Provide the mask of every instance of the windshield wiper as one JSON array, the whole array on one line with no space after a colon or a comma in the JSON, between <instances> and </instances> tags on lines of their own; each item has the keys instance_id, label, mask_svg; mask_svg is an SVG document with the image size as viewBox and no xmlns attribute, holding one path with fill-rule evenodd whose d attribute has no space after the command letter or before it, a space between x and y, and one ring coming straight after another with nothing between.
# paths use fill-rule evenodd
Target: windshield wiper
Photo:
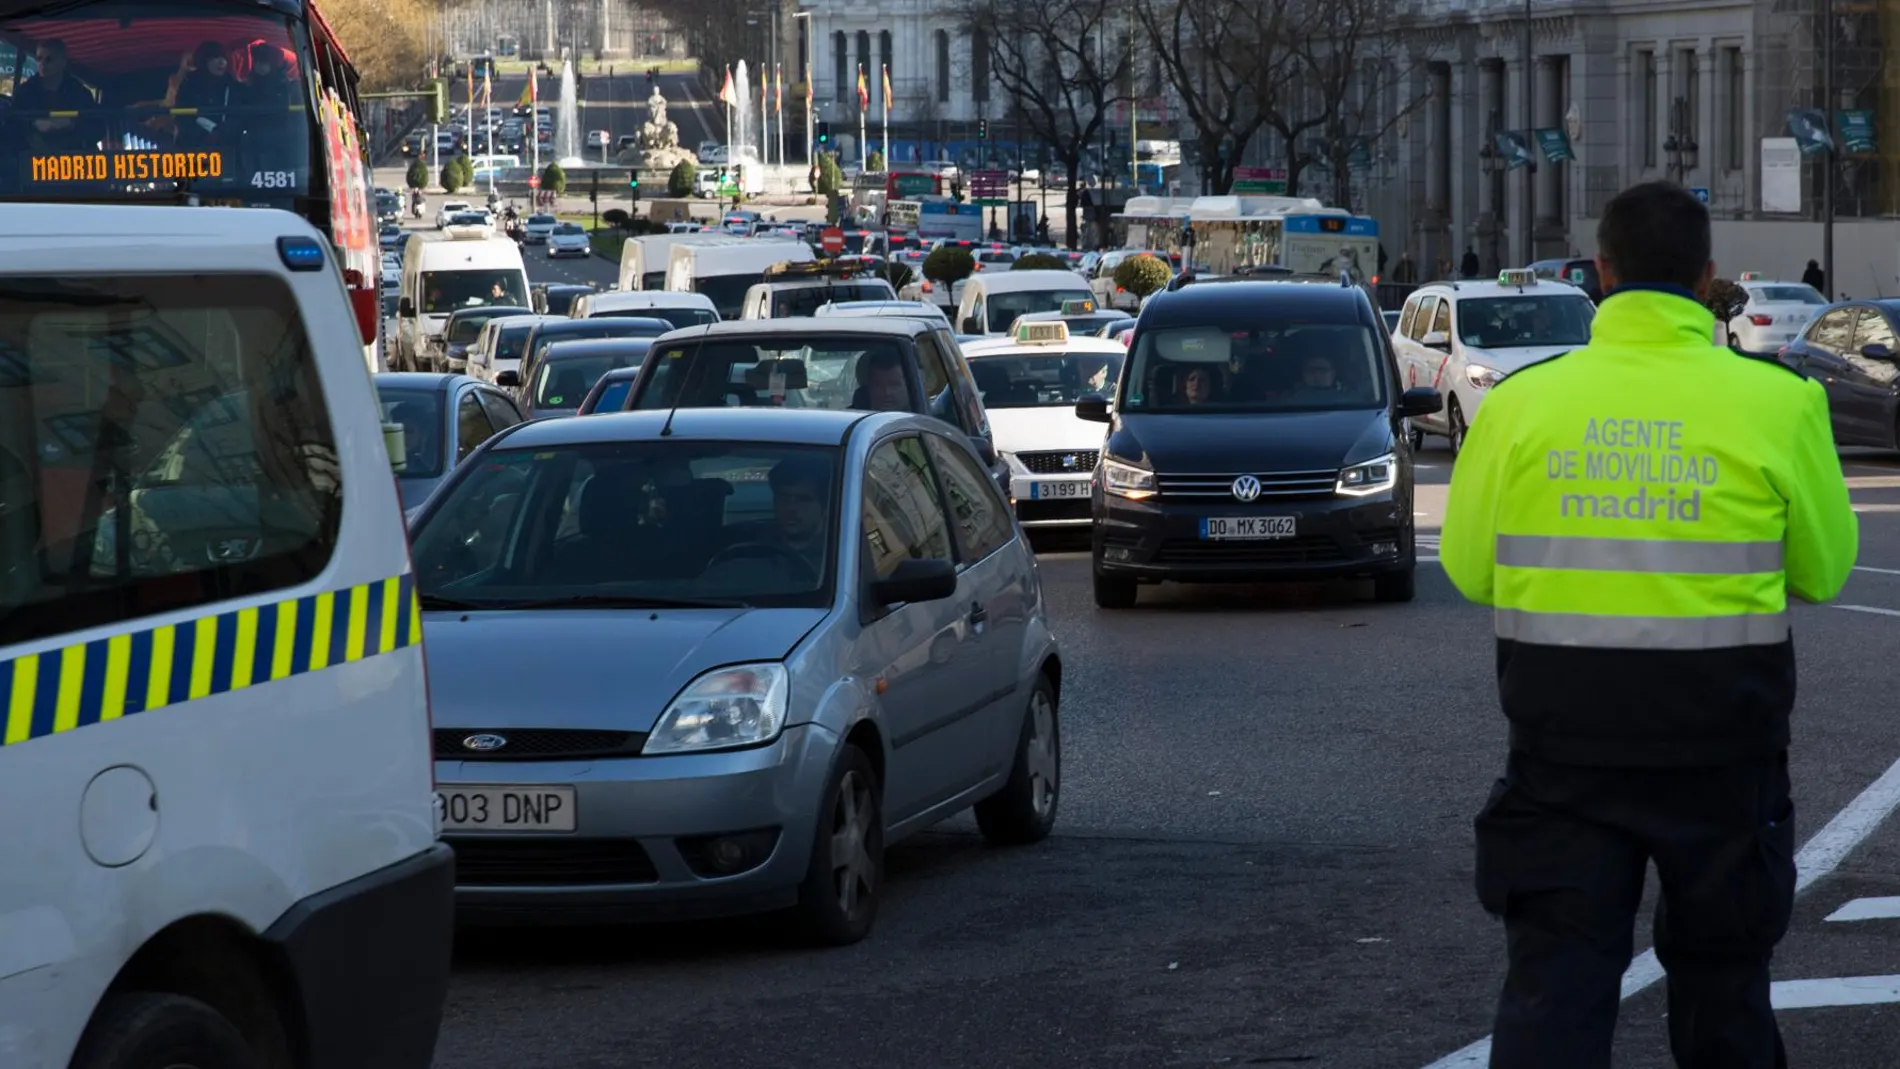
<instances>
[{"instance_id":1,"label":"windshield wiper","mask_svg":"<svg viewBox=\"0 0 1900 1069\"><path fill-rule=\"evenodd\" d=\"M616 594L579 594L567 596L507 603L494 607L509 609L571 608L682 609L725 608L751 608L748 604L741 601L715 599L688 599Z\"/></svg>"},{"instance_id":2,"label":"windshield wiper","mask_svg":"<svg viewBox=\"0 0 1900 1069\"><path fill-rule=\"evenodd\" d=\"M417 597L422 610L459 611L474 611L494 608L490 605L470 602L428 593L423 593Z\"/></svg>"}]
</instances>

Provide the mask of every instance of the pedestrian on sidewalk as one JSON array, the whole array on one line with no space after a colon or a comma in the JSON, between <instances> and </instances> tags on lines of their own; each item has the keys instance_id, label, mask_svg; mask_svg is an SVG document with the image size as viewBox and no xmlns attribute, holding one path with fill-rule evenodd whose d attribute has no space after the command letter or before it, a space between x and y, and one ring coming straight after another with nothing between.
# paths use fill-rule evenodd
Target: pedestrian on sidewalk
<instances>
[{"instance_id":1,"label":"pedestrian on sidewalk","mask_svg":"<svg viewBox=\"0 0 1900 1069\"><path fill-rule=\"evenodd\" d=\"M1810 259L1802 276L1801 281L1823 295L1827 293L1825 273L1816 260Z\"/></svg>"},{"instance_id":2,"label":"pedestrian on sidewalk","mask_svg":"<svg viewBox=\"0 0 1900 1069\"><path fill-rule=\"evenodd\" d=\"M1596 265L1605 292L1586 346L1517 370L1491 389L1457 457L1441 536L1441 562L1461 594L1493 607L1499 696L1511 733L1505 770L1475 820L1477 899L1506 926L1508 971L1498 1006L1490 1063L1493 1069L1606 1069L1648 863L1660 875L1653 944L1667 976L1669 1046L1682 1069L1786 1069L1786 1058L1770 1002L1770 956L1789 924L1795 884L1795 831L1787 755L1797 678L1787 601L1829 601L1845 584L1857 552L1857 524L1836 454L1824 388L1772 360L1749 359L1713 344L1713 315L1702 302L1715 275L1708 210L1681 186L1659 181L1630 188L1607 203L1599 224Z\"/></svg>"},{"instance_id":3,"label":"pedestrian on sidewalk","mask_svg":"<svg viewBox=\"0 0 1900 1069\"><path fill-rule=\"evenodd\" d=\"M1393 271L1393 281L1400 284L1415 284L1417 280L1417 271L1409 251L1402 251L1400 258Z\"/></svg>"}]
</instances>

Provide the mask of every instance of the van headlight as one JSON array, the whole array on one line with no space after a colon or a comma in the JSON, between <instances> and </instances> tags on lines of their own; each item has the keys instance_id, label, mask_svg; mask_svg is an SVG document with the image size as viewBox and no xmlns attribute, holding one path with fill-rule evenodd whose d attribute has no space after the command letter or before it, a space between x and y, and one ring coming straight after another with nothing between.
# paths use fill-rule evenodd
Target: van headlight
<instances>
[{"instance_id":1,"label":"van headlight","mask_svg":"<svg viewBox=\"0 0 1900 1069\"><path fill-rule=\"evenodd\" d=\"M1102 475L1106 492L1134 500L1147 499L1155 495L1155 477L1152 471L1110 459L1104 459L1102 469Z\"/></svg>"},{"instance_id":2,"label":"van headlight","mask_svg":"<svg viewBox=\"0 0 1900 1069\"><path fill-rule=\"evenodd\" d=\"M1349 496L1368 496L1393 489L1396 482L1396 453L1389 453L1382 456L1341 470L1336 485L1336 493Z\"/></svg>"},{"instance_id":3,"label":"van headlight","mask_svg":"<svg viewBox=\"0 0 1900 1069\"><path fill-rule=\"evenodd\" d=\"M1496 384L1505 376L1504 372L1480 364L1468 364L1465 368L1465 376L1472 387L1481 390L1487 389Z\"/></svg>"},{"instance_id":4,"label":"van headlight","mask_svg":"<svg viewBox=\"0 0 1900 1069\"><path fill-rule=\"evenodd\" d=\"M690 683L675 697L654 727L642 749L643 754L669 754L723 749L767 743L781 734L786 718L789 684L785 666L770 662L730 666L706 672Z\"/></svg>"}]
</instances>

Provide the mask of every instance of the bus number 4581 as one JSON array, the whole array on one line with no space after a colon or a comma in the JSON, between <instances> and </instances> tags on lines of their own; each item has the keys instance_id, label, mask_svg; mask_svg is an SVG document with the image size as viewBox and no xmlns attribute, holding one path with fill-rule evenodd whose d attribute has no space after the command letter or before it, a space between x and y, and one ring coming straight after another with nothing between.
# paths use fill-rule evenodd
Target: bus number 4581
<instances>
[{"instance_id":1,"label":"bus number 4581","mask_svg":"<svg viewBox=\"0 0 1900 1069\"><path fill-rule=\"evenodd\" d=\"M282 171L260 171L253 174L250 183L254 188L283 189L295 187L295 173Z\"/></svg>"}]
</instances>

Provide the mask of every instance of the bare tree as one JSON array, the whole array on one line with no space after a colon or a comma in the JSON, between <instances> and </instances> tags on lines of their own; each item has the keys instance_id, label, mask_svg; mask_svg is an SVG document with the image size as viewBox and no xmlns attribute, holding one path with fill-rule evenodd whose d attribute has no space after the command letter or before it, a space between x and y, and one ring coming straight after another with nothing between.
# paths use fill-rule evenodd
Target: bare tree
<instances>
[{"instance_id":1,"label":"bare tree","mask_svg":"<svg viewBox=\"0 0 1900 1069\"><path fill-rule=\"evenodd\" d=\"M1216 193L1224 194L1231 188L1235 164L1274 113L1297 60L1286 35L1301 14L1301 0L1137 0L1136 13L1152 53L1192 129L1202 163Z\"/></svg>"},{"instance_id":2,"label":"bare tree","mask_svg":"<svg viewBox=\"0 0 1900 1069\"><path fill-rule=\"evenodd\" d=\"M1351 176L1353 166L1369 166L1376 146L1427 98L1413 89L1422 59L1405 49L1400 39L1403 25L1395 0L1304 0L1296 31L1286 37L1290 58L1282 91L1265 116L1266 124L1279 134L1287 150L1287 194L1299 195L1303 172L1316 165L1328 171L1330 203L1347 208L1352 203Z\"/></svg>"},{"instance_id":3,"label":"bare tree","mask_svg":"<svg viewBox=\"0 0 1900 1069\"><path fill-rule=\"evenodd\" d=\"M972 71L973 82L988 76L1015 105L1009 119L1019 122L1024 133L1043 142L1054 160L1062 165L1067 177L1066 230L1072 248L1078 237L1076 191L1084 157L1102 134L1112 107L1126 100L1133 57L1124 37L1131 29L1122 13L1125 9L1109 0L1050 0L1028 3L1017 0L963 0L959 17L977 45L972 49L989 69Z\"/></svg>"}]
</instances>

